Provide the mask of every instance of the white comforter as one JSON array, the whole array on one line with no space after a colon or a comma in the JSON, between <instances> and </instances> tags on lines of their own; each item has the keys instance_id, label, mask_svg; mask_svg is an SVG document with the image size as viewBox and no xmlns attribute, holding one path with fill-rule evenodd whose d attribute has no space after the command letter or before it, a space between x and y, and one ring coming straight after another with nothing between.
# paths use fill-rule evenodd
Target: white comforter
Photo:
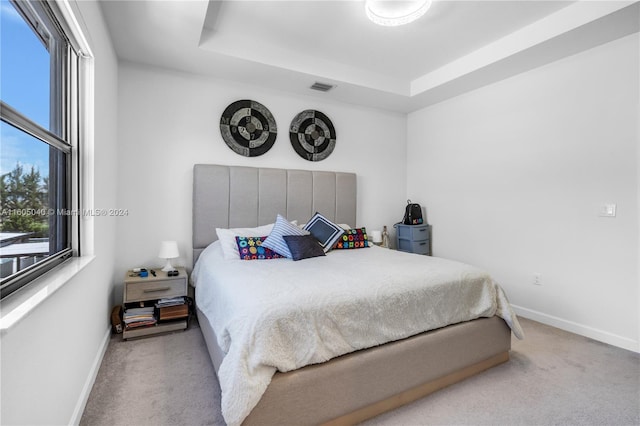
<instances>
[{"instance_id":1,"label":"white comforter","mask_svg":"<svg viewBox=\"0 0 640 426\"><path fill-rule=\"evenodd\" d=\"M502 290L486 272L465 264L438 258L409 254L375 247L353 250L334 250L323 257L294 261L287 259L245 261L241 260L224 260L219 242L215 242L203 251L193 271L192 281L196 288L196 304L206 315L218 338L218 344L226 354L218 372L222 395L222 413L228 425L239 425L256 405L269 384L276 370L286 372L311 364L323 362L343 354L411 336L429 330L481 317L501 316L518 338L523 336L521 328Z\"/></svg>"}]
</instances>

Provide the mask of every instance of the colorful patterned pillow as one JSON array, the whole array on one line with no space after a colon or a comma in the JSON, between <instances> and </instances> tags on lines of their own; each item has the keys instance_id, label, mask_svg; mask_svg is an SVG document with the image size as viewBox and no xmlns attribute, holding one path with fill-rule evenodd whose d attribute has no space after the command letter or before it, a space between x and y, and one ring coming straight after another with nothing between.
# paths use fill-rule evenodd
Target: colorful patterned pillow
<instances>
[{"instance_id":1,"label":"colorful patterned pillow","mask_svg":"<svg viewBox=\"0 0 640 426\"><path fill-rule=\"evenodd\" d=\"M233 228L229 229L223 228L216 228L216 233L221 245L224 257L227 260L233 260L238 259L239 253L235 238L237 236L255 236L268 235L271 231L273 227L273 223L253 228Z\"/></svg>"},{"instance_id":2,"label":"colorful patterned pillow","mask_svg":"<svg viewBox=\"0 0 640 426\"><path fill-rule=\"evenodd\" d=\"M236 236L235 238L239 254L241 260L271 259L281 258L285 257L267 248L262 246L262 242L268 237L252 237Z\"/></svg>"},{"instance_id":3,"label":"colorful patterned pillow","mask_svg":"<svg viewBox=\"0 0 640 426\"><path fill-rule=\"evenodd\" d=\"M363 228L358 228L346 230L339 240L337 242L333 248L336 249L353 249L369 247L368 237L366 231L366 227L361 227Z\"/></svg>"}]
</instances>

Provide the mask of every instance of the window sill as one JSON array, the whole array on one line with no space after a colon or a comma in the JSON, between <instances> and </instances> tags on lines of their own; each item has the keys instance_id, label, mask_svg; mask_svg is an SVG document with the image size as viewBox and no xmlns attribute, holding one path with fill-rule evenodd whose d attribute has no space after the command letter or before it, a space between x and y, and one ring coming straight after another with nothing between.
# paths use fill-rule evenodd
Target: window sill
<instances>
[{"instance_id":1,"label":"window sill","mask_svg":"<svg viewBox=\"0 0 640 426\"><path fill-rule=\"evenodd\" d=\"M57 291L61 288L95 259L95 256L85 256L81 257L74 257L64 262L50 271L39 277L26 287L21 289L10 295L0 302L0 335L3 335L23 319L30 315L33 310Z\"/></svg>"}]
</instances>

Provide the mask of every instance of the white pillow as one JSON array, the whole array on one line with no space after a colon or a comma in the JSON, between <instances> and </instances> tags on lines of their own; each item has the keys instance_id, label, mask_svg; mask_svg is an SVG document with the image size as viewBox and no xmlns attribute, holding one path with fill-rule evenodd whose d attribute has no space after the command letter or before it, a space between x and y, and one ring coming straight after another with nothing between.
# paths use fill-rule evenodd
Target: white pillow
<instances>
[{"instance_id":1,"label":"white pillow","mask_svg":"<svg viewBox=\"0 0 640 426\"><path fill-rule=\"evenodd\" d=\"M268 224L253 228L232 228L228 229L222 228L216 228L216 233L220 242L225 260L229 260L240 259L240 256L235 238L236 236L253 237L262 237L267 236L271 233L274 223Z\"/></svg>"}]
</instances>

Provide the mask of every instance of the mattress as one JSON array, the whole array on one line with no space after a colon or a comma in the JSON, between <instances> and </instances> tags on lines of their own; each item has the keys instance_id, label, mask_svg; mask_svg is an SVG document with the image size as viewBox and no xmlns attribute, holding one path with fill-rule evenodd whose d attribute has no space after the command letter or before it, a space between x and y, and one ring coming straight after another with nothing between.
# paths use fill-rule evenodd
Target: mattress
<instances>
[{"instance_id":1,"label":"mattress","mask_svg":"<svg viewBox=\"0 0 640 426\"><path fill-rule=\"evenodd\" d=\"M214 242L203 251L192 272L192 282L196 289L196 304L205 315L223 353L218 373L222 394L222 414L229 425L240 424L261 398L276 371L284 372L323 362L344 354L412 336L430 330L482 317L500 316L509 325L516 336L521 337L522 331L503 291L486 272L472 266L444 259L410 254L376 247L354 250L332 250L327 256L295 262L289 259L253 260L225 260L219 242Z\"/></svg>"}]
</instances>

